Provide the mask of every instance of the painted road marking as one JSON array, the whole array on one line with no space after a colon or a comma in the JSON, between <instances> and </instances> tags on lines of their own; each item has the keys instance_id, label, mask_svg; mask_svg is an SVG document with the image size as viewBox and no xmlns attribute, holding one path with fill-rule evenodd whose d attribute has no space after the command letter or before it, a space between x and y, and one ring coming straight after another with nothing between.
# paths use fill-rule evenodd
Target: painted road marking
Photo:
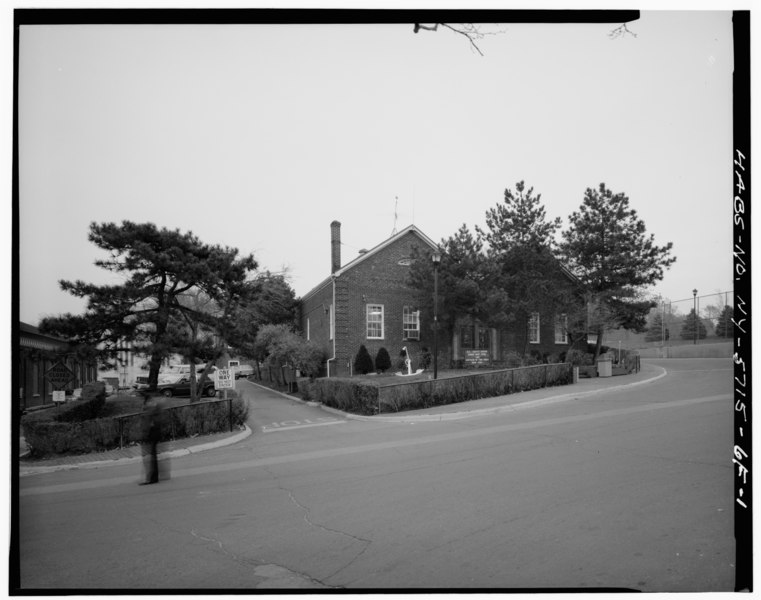
<instances>
[{"instance_id":1,"label":"painted road marking","mask_svg":"<svg viewBox=\"0 0 761 600\"><path fill-rule=\"evenodd\" d=\"M290 430L310 427L339 424L348 422L345 420L337 420L327 417L320 417L315 419L305 419L300 421L296 420L288 420L280 422L276 422L262 427L263 432L268 432Z\"/></svg>"}]
</instances>

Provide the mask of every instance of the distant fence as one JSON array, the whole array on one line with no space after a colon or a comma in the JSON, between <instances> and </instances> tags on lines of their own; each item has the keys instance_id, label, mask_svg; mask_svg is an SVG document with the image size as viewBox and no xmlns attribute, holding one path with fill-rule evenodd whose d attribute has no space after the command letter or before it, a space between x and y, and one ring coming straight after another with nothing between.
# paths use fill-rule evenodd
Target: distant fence
<instances>
[{"instance_id":1,"label":"distant fence","mask_svg":"<svg viewBox=\"0 0 761 600\"><path fill-rule=\"evenodd\" d=\"M698 295L697 290L694 296L677 300L663 300L658 303L657 310L662 324L662 331L661 342L680 339L681 330L686 318L694 310L696 315L707 329L707 336L712 337L714 332L718 327L725 331L732 329L731 316L723 310L726 306L733 308L734 299L733 292L726 291L709 294ZM698 337L698 343L706 337Z\"/></svg>"},{"instance_id":2,"label":"distant fence","mask_svg":"<svg viewBox=\"0 0 761 600\"><path fill-rule=\"evenodd\" d=\"M700 343L696 345L690 344L658 346L660 347L643 348L638 351L643 358L731 358L734 351L733 342L716 342L712 343Z\"/></svg>"}]
</instances>

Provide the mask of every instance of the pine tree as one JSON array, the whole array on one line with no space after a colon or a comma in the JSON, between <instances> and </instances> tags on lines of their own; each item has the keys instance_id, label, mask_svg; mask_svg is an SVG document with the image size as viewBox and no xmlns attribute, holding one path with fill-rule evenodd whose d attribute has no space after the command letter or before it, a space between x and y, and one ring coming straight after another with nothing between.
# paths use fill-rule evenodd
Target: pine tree
<instances>
[{"instance_id":1,"label":"pine tree","mask_svg":"<svg viewBox=\"0 0 761 600\"><path fill-rule=\"evenodd\" d=\"M381 347L378 352L375 361L375 366L378 371L382 373L391 368L392 365L390 356L388 352L385 347Z\"/></svg>"},{"instance_id":2,"label":"pine tree","mask_svg":"<svg viewBox=\"0 0 761 600\"><path fill-rule=\"evenodd\" d=\"M716 337L729 338L733 337L733 324L732 320L733 316L733 311L732 307L725 305L717 320L715 331Z\"/></svg>"},{"instance_id":3,"label":"pine tree","mask_svg":"<svg viewBox=\"0 0 761 600\"><path fill-rule=\"evenodd\" d=\"M504 203L488 210L486 214L487 232L479 231L490 246L490 251L496 254L503 254L517 247L544 247L551 248L554 244L554 236L561 224L560 217L547 222L545 209L541 203L541 194L534 195L533 187L526 190L524 180L516 184L516 194L508 188L504 193Z\"/></svg>"},{"instance_id":4,"label":"pine tree","mask_svg":"<svg viewBox=\"0 0 761 600\"><path fill-rule=\"evenodd\" d=\"M554 253L555 242L554 237L561 224L559 217L548 222L540 194L535 195L533 187L526 189L525 183L521 181L516 184L516 192L506 188L503 202L486 212L486 230L476 229L488 246L488 263L491 268L490 284L484 302L484 312L490 325L503 326L516 319L528 328L531 313L550 314L564 313L571 316L570 322L576 323L575 310L579 303ZM524 338L524 354L528 351L528 330Z\"/></svg>"},{"instance_id":5,"label":"pine tree","mask_svg":"<svg viewBox=\"0 0 761 600\"><path fill-rule=\"evenodd\" d=\"M696 314L694 309L691 309L689 314L685 317L680 334L680 337L685 340L694 340L696 336L695 337L696 327L697 329L697 339L705 339L707 334L706 328L703 323L702 319L696 318Z\"/></svg>"},{"instance_id":6,"label":"pine tree","mask_svg":"<svg viewBox=\"0 0 761 600\"><path fill-rule=\"evenodd\" d=\"M132 342L132 348L150 356L148 384L155 389L161 362L172 352L186 353L195 351L183 346L190 338L178 330L186 316L215 330L219 340L217 352L220 356L229 339L234 336L235 324L232 314L246 297L248 273L256 268L257 264L252 255L239 258L237 249L205 244L191 233L157 228L154 224L124 221L120 223L90 224L89 240L108 253L108 258L95 261L96 265L126 278L124 283L113 285L97 285L79 281L59 281L60 288L78 297L89 299L87 309L84 315L67 314L44 319L40 325L41 331L68 338L82 345L98 348L102 357L116 356L125 341ZM215 306L214 312L200 311L179 301L183 294L196 290L203 292Z\"/></svg>"},{"instance_id":7,"label":"pine tree","mask_svg":"<svg viewBox=\"0 0 761 600\"><path fill-rule=\"evenodd\" d=\"M363 375L374 371L374 367L372 358L365 345L361 345L354 361L354 371Z\"/></svg>"},{"instance_id":8,"label":"pine tree","mask_svg":"<svg viewBox=\"0 0 761 600\"><path fill-rule=\"evenodd\" d=\"M672 243L657 247L652 234L647 236L645 224L629 206L629 198L621 193L615 194L601 183L598 189L587 188L581 208L570 216L570 228L563 233L563 241L560 246L561 253L586 290L590 304L599 308L590 323L597 334L595 357L599 355L605 331L621 327L637 332L645 330L647 313L656 304L643 298L643 289L663 279L664 271L674 263L676 258L671 256Z\"/></svg>"},{"instance_id":9,"label":"pine tree","mask_svg":"<svg viewBox=\"0 0 761 600\"><path fill-rule=\"evenodd\" d=\"M659 342L663 340L669 340L670 333L668 327L664 327L661 313L656 313L651 324L646 331L645 340L647 342Z\"/></svg>"},{"instance_id":10,"label":"pine tree","mask_svg":"<svg viewBox=\"0 0 761 600\"><path fill-rule=\"evenodd\" d=\"M438 320L441 328L445 331L451 333L458 318L465 316L478 318L484 315L483 303L487 286L488 274L481 239L476 238L464 223L455 235L441 241L441 263L438 270ZM434 268L431 259L431 251L414 248L412 254L414 260L411 266L406 281L407 285L418 292L418 305L423 314L433 315ZM429 326L433 328L433 318L427 320Z\"/></svg>"}]
</instances>

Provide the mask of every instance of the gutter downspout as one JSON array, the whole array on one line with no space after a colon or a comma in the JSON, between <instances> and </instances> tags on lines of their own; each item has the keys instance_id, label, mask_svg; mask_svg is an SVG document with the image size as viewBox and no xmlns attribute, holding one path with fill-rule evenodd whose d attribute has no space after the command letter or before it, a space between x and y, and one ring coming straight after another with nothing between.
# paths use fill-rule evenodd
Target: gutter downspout
<instances>
[{"instance_id":1,"label":"gutter downspout","mask_svg":"<svg viewBox=\"0 0 761 600\"><path fill-rule=\"evenodd\" d=\"M333 285L332 295L333 307L332 305L333 317L332 322L333 330L332 332L333 336L333 356L327 360L326 367L327 365L327 377L330 378L330 365L331 361L335 362L336 358L336 320L337 316L336 303L335 301L336 297L336 288L335 283L336 279L334 275L332 278L332 287Z\"/></svg>"}]
</instances>

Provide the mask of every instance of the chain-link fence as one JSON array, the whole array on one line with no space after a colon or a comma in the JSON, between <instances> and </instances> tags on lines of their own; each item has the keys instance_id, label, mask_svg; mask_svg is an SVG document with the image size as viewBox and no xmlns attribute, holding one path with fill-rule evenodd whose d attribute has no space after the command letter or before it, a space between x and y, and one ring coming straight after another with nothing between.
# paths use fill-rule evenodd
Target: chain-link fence
<instances>
[{"instance_id":1,"label":"chain-link fence","mask_svg":"<svg viewBox=\"0 0 761 600\"><path fill-rule=\"evenodd\" d=\"M651 320L646 342L658 342L665 345L671 343L698 343L705 341L732 340L733 292L725 291L699 295L697 290L693 290L693 296L677 300L661 300Z\"/></svg>"}]
</instances>

